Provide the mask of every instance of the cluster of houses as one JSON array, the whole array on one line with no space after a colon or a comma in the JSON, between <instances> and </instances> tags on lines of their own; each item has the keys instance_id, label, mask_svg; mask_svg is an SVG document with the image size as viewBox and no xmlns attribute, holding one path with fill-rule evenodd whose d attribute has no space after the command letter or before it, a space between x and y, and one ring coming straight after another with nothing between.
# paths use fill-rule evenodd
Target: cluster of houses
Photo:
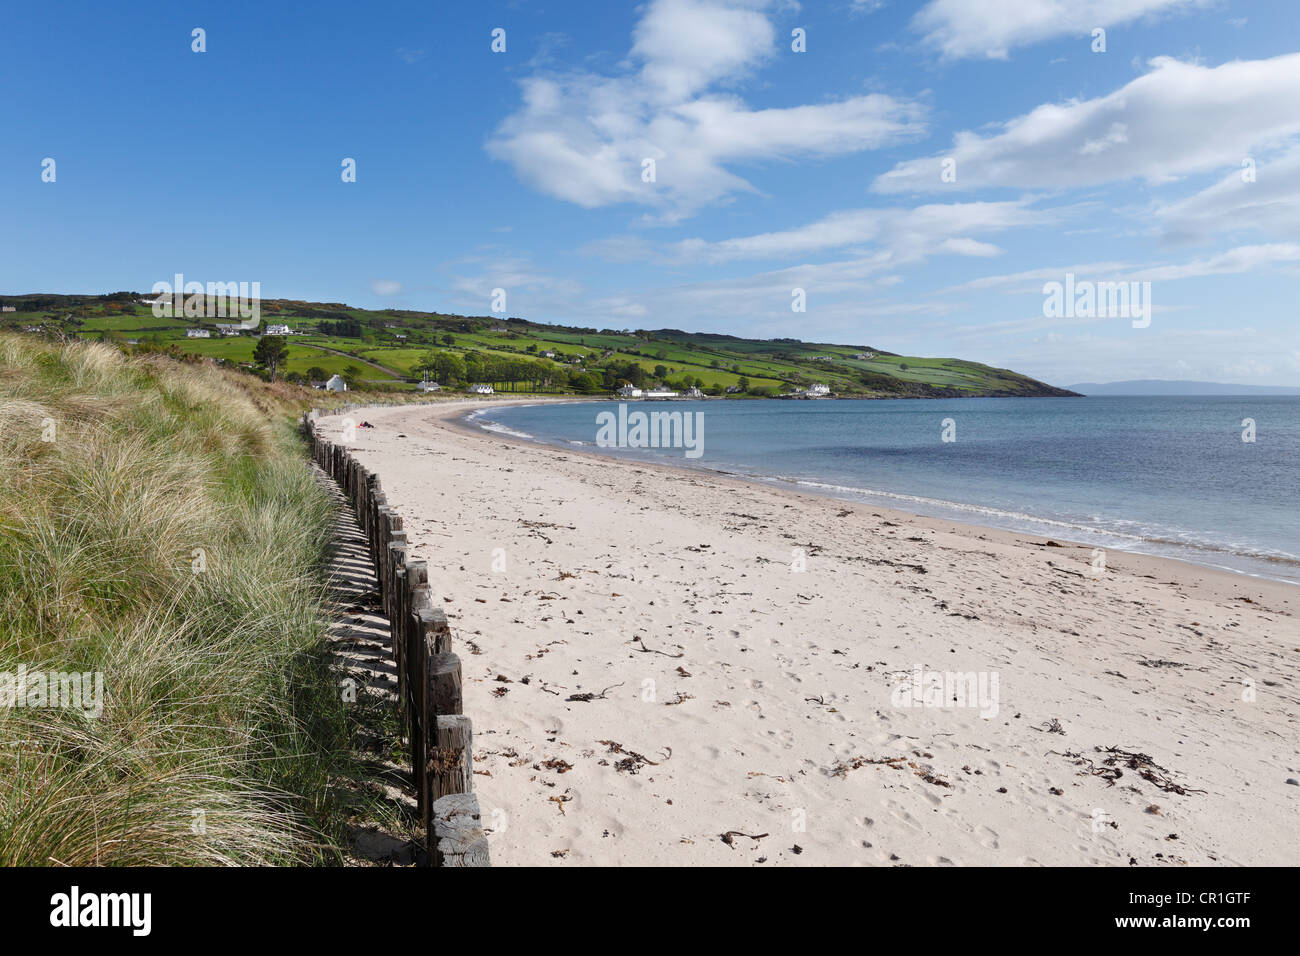
<instances>
[{"instance_id":1,"label":"cluster of houses","mask_svg":"<svg viewBox=\"0 0 1300 956\"><path fill-rule=\"evenodd\" d=\"M830 398L832 395L830 388L826 385L821 383L816 383L804 389L782 394L778 397L784 399L815 399Z\"/></svg>"},{"instance_id":2,"label":"cluster of houses","mask_svg":"<svg viewBox=\"0 0 1300 956\"><path fill-rule=\"evenodd\" d=\"M494 389L491 385L483 383L478 383L470 386L466 391L471 394L482 395L489 395L494 394ZM424 392L434 392L442 390L442 386L435 382L430 381L426 379L416 384L417 390Z\"/></svg>"},{"instance_id":3,"label":"cluster of houses","mask_svg":"<svg viewBox=\"0 0 1300 956\"><path fill-rule=\"evenodd\" d=\"M708 397L697 387L692 387L680 392L659 386L644 390L630 384L625 384L616 390L615 394L620 398L661 399L677 398L700 399ZM832 397L831 389L826 384L818 383L806 388L783 394L777 397L789 399L819 399ZM726 386L725 393L730 394L738 394L743 390L737 385Z\"/></svg>"},{"instance_id":4,"label":"cluster of houses","mask_svg":"<svg viewBox=\"0 0 1300 956\"><path fill-rule=\"evenodd\" d=\"M680 392L661 386L656 386L646 390L626 384L616 390L616 395L621 398L667 399L680 397L689 399L706 398L705 394L697 387L692 387Z\"/></svg>"},{"instance_id":5,"label":"cluster of houses","mask_svg":"<svg viewBox=\"0 0 1300 956\"><path fill-rule=\"evenodd\" d=\"M829 362L838 360L841 356L829 355L817 355L809 357L811 361L822 362ZM853 358L860 360L868 360L876 358L876 353L872 352L861 352L853 354Z\"/></svg>"},{"instance_id":6,"label":"cluster of houses","mask_svg":"<svg viewBox=\"0 0 1300 956\"><path fill-rule=\"evenodd\" d=\"M215 323L215 331L222 336L235 336L250 330L238 323ZM263 334L274 336L288 336L302 333L296 332L286 324L271 324L267 323ZM208 328L190 328L186 330L186 338L196 339L210 338L212 333Z\"/></svg>"}]
</instances>

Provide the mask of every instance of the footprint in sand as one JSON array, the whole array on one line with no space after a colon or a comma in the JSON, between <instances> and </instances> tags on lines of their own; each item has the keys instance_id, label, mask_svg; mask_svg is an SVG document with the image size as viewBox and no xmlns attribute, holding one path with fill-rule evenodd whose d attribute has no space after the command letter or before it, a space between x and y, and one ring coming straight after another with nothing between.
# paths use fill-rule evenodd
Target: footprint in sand
<instances>
[{"instance_id":1,"label":"footprint in sand","mask_svg":"<svg viewBox=\"0 0 1300 956\"><path fill-rule=\"evenodd\" d=\"M912 829L920 831L924 828L909 811L896 801L892 799L882 800L882 804L886 809L891 817L897 821L904 824Z\"/></svg>"}]
</instances>

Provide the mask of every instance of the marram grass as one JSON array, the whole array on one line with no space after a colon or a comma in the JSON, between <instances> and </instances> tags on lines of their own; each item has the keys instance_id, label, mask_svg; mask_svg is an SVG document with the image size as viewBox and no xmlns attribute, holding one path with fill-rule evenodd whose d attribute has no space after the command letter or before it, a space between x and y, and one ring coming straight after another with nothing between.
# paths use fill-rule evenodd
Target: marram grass
<instances>
[{"instance_id":1,"label":"marram grass","mask_svg":"<svg viewBox=\"0 0 1300 956\"><path fill-rule=\"evenodd\" d=\"M334 513L329 498L311 477L292 429L292 404L281 390L233 373L156 358L128 358L105 344L48 344L24 337L0 336L0 674L53 671L103 674L102 713L96 718L67 707L0 705L0 865L206 865L283 864L334 860L342 802L334 782L349 771L344 705L324 647L322 564Z\"/></svg>"}]
</instances>

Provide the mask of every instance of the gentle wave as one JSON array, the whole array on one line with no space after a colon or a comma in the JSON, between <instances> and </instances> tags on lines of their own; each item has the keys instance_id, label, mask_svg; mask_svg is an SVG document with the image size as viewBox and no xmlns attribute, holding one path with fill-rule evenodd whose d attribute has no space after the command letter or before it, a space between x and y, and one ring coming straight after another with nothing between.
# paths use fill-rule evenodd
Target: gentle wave
<instances>
[{"instance_id":1,"label":"gentle wave","mask_svg":"<svg viewBox=\"0 0 1300 956\"><path fill-rule=\"evenodd\" d=\"M1265 550L1208 541L1188 533L1184 535L1170 528L1151 533L1135 533L1119 530L1102 523L1091 525L986 506L873 489L841 485L785 476L748 475L748 477L769 478L789 484L819 489L837 494L876 497L954 511L966 512L1004 521L1060 528L1067 533L1119 539L1137 544L1167 545L1177 548L1189 548L1250 558L1282 565L1300 566L1300 556L1281 551Z\"/></svg>"},{"instance_id":2,"label":"gentle wave","mask_svg":"<svg viewBox=\"0 0 1300 956\"><path fill-rule=\"evenodd\" d=\"M483 430L495 433L508 435L529 440L536 440L534 436L528 433L515 430L494 421L475 422Z\"/></svg>"}]
</instances>

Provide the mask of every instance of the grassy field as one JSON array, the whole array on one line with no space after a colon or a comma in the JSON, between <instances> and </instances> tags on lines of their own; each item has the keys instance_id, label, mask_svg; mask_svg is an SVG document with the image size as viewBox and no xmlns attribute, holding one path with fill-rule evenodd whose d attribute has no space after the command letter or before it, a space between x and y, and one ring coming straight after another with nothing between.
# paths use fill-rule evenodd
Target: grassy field
<instances>
[{"instance_id":1,"label":"grassy field","mask_svg":"<svg viewBox=\"0 0 1300 956\"><path fill-rule=\"evenodd\" d=\"M421 374L421 365L430 352L448 352L464 360L521 359L550 361L551 391L592 391L576 380L585 373L593 375L605 391L627 379L634 364L647 385L660 379L655 370L663 365L668 384L697 379L705 389L718 394L747 378L751 390L778 393L822 382L840 395L871 397L923 397L1001 395L1056 395L1064 392L1016 373L958 359L893 355L865 345L807 343L791 339L759 340L667 330L600 330L538 324L517 319L387 310L370 311L333 304L264 300L262 322L288 324L301 334L288 337L289 353L280 373L301 378L314 366L329 374L344 373L350 365L363 363L354 380L411 385ZM139 338L142 345L167 347L236 364L252 362L255 337L187 339L184 329L220 320L159 319L144 304L119 296L45 296L51 307L34 312L22 297L0 295L0 303L16 303L20 311L0 316L0 325L42 327L47 333L89 338ZM554 361L543 358L546 351L557 352ZM861 353L875 353L868 360L854 357Z\"/></svg>"},{"instance_id":2,"label":"grassy field","mask_svg":"<svg viewBox=\"0 0 1300 956\"><path fill-rule=\"evenodd\" d=\"M47 344L28 336L0 335L0 587L5 619L0 645L0 675L60 672L101 675L100 716L62 706L0 706L0 865L300 864L338 859L340 822L350 810L338 783L352 773L347 744L350 729L324 643L322 562L331 532L333 505L308 471L291 418L307 393L208 366L188 366L157 356L131 358L107 344Z\"/></svg>"}]
</instances>

